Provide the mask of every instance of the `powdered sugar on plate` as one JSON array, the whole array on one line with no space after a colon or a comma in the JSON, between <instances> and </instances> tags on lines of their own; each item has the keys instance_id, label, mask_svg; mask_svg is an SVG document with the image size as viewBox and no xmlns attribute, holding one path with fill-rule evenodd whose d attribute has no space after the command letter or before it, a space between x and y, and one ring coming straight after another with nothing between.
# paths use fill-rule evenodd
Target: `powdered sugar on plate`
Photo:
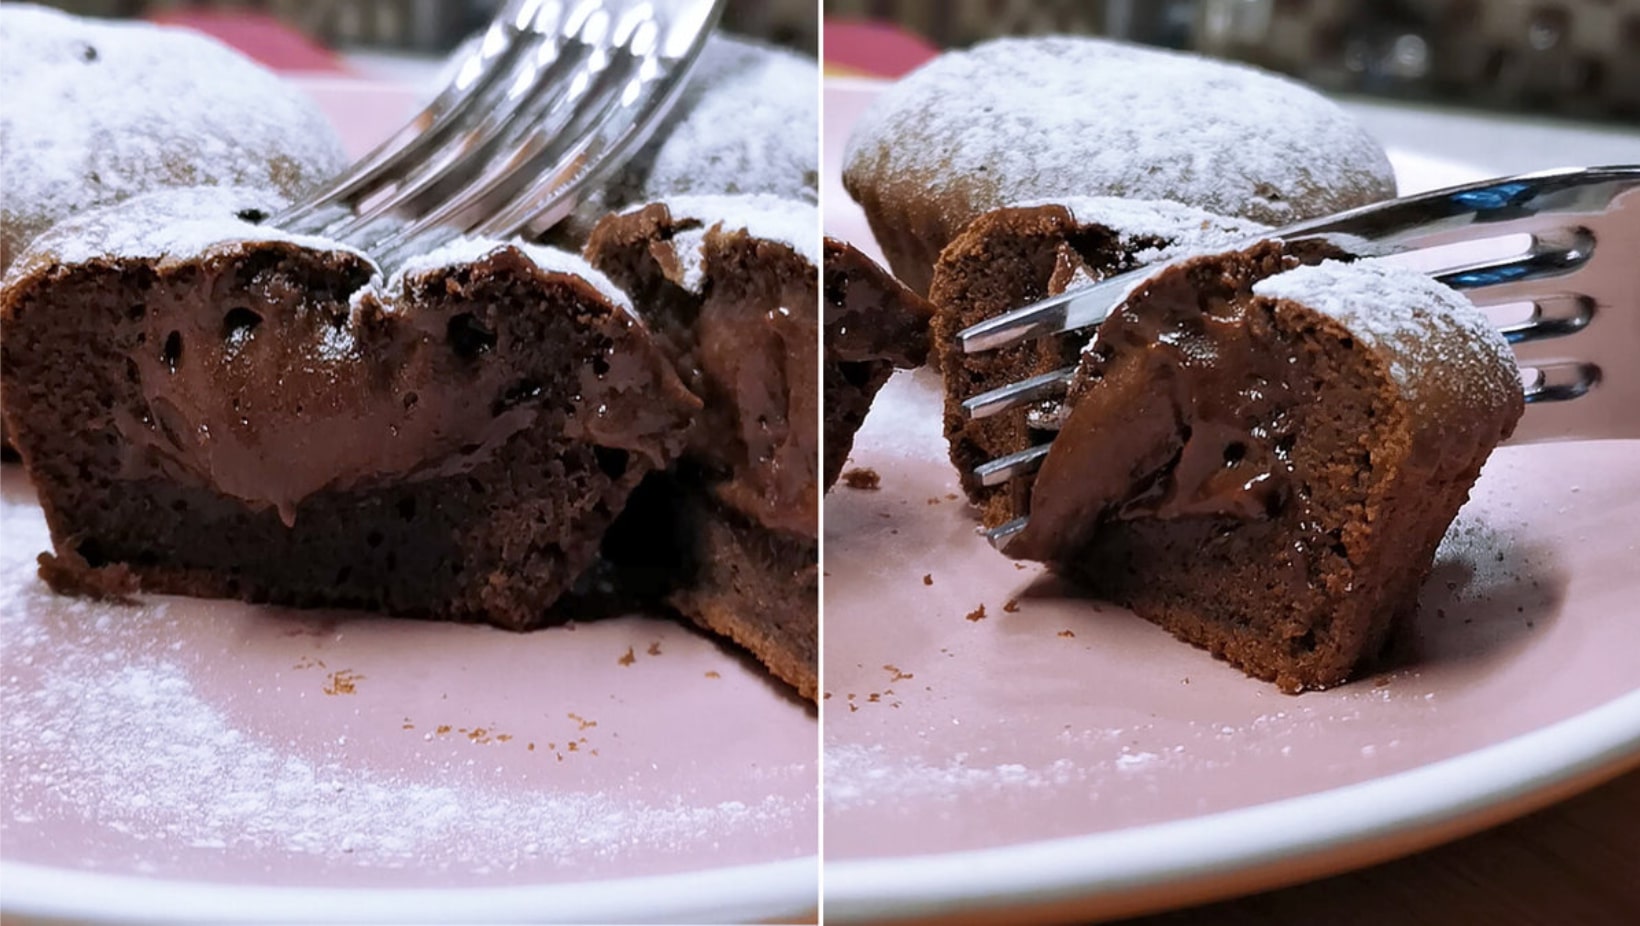
<instances>
[{"instance_id":1,"label":"powdered sugar on plate","mask_svg":"<svg viewBox=\"0 0 1640 926\"><path fill-rule=\"evenodd\" d=\"M204 185L234 185L295 195L338 172L346 163L338 136L312 102L271 72L212 39L191 31L140 24L81 19L36 6L7 4L0 11L0 85L7 101L0 109L0 187L6 252L13 258L28 241L61 218L159 188Z\"/></svg>"},{"instance_id":2,"label":"powdered sugar on plate","mask_svg":"<svg viewBox=\"0 0 1640 926\"><path fill-rule=\"evenodd\" d=\"M544 637L399 621L269 612L233 603L155 597L124 607L55 596L34 575L33 552L50 546L39 511L22 487L9 484L0 511L0 632L6 642L0 680L5 777L0 824L6 859L163 876L269 883L464 885L548 881L684 870L800 856L814 850L813 725L711 644L668 622L596 624ZM653 699L662 690L708 717L761 730L758 748L721 748L711 729ZM517 705L507 695L528 662L544 672ZM551 677L566 658L601 666L578 680ZM639 657L621 665L623 634L635 636ZM646 712L663 718L652 730L637 720ZM474 715L489 725L476 731L465 719ZM521 648L534 653L527 660L508 662Z\"/></svg>"}]
</instances>

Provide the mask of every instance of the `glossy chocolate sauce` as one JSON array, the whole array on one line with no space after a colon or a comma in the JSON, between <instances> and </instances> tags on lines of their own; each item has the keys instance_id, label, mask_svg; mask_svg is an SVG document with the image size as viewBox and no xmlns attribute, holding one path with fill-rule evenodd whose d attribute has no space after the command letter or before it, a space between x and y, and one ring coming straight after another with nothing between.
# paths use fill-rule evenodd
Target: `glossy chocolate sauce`
<instances>
[{"instance_id":1,"label":"glossy chocolate sauce","mask_svg":"<svg viewBox=\"0 0 1640 926\"><path fill-rule=\"evenodd\" d=\"M1106 519L1175 519L1203 517L1261 520L1277 514L1292 493L1292 468L1285 452L1289 410L1304 397L1289 381L1294 359L1272 352L1268 317L1254 309L1250 282L1296 264L1271 244L1248 253L1256 268L1240 283L1226 279L1204 281L1182 272L1163 273L1132 294L1125 306L1101 326L1072 386L1072 411L1033 485L1029 526L1008 546L1010 556L1051 561L1074 555Z\"/></svg>"}]
</instances>

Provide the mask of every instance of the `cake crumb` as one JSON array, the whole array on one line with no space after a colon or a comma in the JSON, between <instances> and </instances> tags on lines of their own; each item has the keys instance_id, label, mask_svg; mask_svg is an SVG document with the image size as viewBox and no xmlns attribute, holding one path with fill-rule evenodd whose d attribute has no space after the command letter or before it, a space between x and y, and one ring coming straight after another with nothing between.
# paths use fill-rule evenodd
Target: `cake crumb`
<instances>
[{"instance_id":1,"label":"cake crumb","mask_svg":"<svg viewBox=\"0 0 1640 926\"><path fill-rule=\"evenodd\" d=\"M931 573L929 574L925 574L922 580L925 586L932 586L933 581Z\"/></svg>"},{"instance_id":2,"label":"cake crumb","mask_svg":"<svg viewBox=\"0 0 1640 926\"><path fill-rule=\"evenodd\" d=\"M704 673L706 678L715 679L722 678L719 672L715 670L709 670Z\"/></svg>"},{"instance_id":3,"label":"cake crumb","mask_svg":"<svg viewBox=\"0 0 1640 926\"><path fill-rule=\"evenodd\" d=\"M633 648L629 646L624 655L617 660L618 664L622 666L629 666L635 663L635 653Z\"/></svg>"},{"instance_id":4,"label":"cake crumb","mask_svg":"<svg viewBox=\"0 0 1640 926\"><path fill-rule=\"evenodd\" d=\"M70 550L60 555L44 552L37 557L38 575L55 593L66 596L81 597L121 604L136 604L135 594L139 589L137 577L125 564L117 563L93 567L75 551Z\"/></svg>"},{"instance_id":5,"label":"cake crumb","mask_svg":"<svg viewBox=\"0 0 1640 926\"><path fill-rule=\"evenodd\" d=\"M1009 599L1003 606L1003 611L1006 613L1017 613L1020 609L1018 598L1013 599Z\"/></svg>"},{"instance_id":6,"label":"cake crumb","mask_svg":"<svg viewBox=\"0 0 1640 926\"><path fill-rule=\"evenodd\" d=\"M977 622L986 618L986 608L982 602L977 608L966 615L966 619L971 622Z\"/></svg>"},{"instance_id":7,"label":"cake crumb","mask_svg":"<svg viewBox=\"0 0 1640 926\"><path fill-rule=\"evenodd\" d=\"M356 683L366 677L349 669L342 669L331 673L327 682L322 690L324 694L333 696L338 695L351 695L356 693Z\"/></svg>"},{"instance_id":8,"label":"cake crumb","mask_svg":"<svg viewBox=\"0 0 1640 926\"><path fill-rule=\"evenodd\" d=\"M883 669L891 673L890 683L906 680L914 678L914 674L905 672L897 666L892 664L884 664Z\"/></svg>"},{"instance_id":9,"label":"cake crumb","mask_svg":"<svg viewBox=\"0 0 1640 926\"><path fill-rule=\"evenodd\" d=\"M655 641L650 643L647 649L647 654L651 656L659 656L662 652L660 641Z\"/></svg>"},{"instance_id":10,"label":"cake crumb","mask_svg":"<svg viewBox=\"0 0 1640 926\"><path fill-rule=\"evenodd\" d=\"M843 473L842 478L846 486L852 489L872 491L880 489L880 476L875 470L868 468L854 468Z\"/></svg>"},{"instance_id":11,"label":"cake crumb","mask_svg":"<svg viewBox=\"0 0 1640 926\"><path fill-rule=\"evenodd\" d=\"M1065 629L1056 634L1060 637L1065 638L1074 638L1075 634L1069 629Z\"/></svg>"}]
</instances>

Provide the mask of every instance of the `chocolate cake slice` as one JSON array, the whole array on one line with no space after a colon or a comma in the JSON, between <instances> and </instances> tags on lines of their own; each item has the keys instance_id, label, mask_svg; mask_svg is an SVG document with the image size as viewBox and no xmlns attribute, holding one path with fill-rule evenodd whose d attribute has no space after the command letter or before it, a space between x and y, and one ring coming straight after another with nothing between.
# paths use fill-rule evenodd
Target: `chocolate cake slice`
<instances>
[{"instance_id":1,"label":"chocolate cake slice","mask_svg":"<svg viewBox=\"0 0 1640 926\"><path fill-rule=\"evenodd\" d=\"M806 698L816 697L818 629L818 239L815 207L767 196L679 197L606 218L593 230L586 251L589 260L629 293L687 385L705 404L674 472L651 481L621 520L605 551L615 563L660 577L667 601L698 624L738 642Z\"/></svg>"},{"instance_id":2,"label":"chocolate cake slice","mask_svg":"<svg viewBox=\"0 0 1640 926\"><path fill-rule=\"evenodd\" d=\"M828 491L838 478L852 448L854 436L862 424L878 391L884 386L896 368L911 369L924 365L928 351L928 328L932 307L850 244L828 237L824 242L824 359L823 366L824 406L823 485Z\"/></svg>"},{"instance_id":3,"label":"chocolate cake slice","mask_svg":"<svg viewBox=\"0 0 1640 926\"><path fill-rule=\"evenodd\" d=\"M268 193L201 188L147 195L55 227L11 268L0 302L5 419L39 494L59 560L44 572L68 583L79 572L126 566L146 591L378 609L392 614L529 627L548 619L548 609L594 562L602 537L642 478L678 457L699 408L619 291L580 258L548 249L463 241L415 261L383 284L368 257L329 241L295 237L255 224L284 205Z\"/></svg>"},{"instance_id":4,"label":"chocolate cake slice","mask_svg":"<svg viewBox=\"0 0 1640 926\"><path fill-rule=\"evenodd\" d=\"M1493 448L1511 433L1524 407L1518 373L1506 341L1466 299L1421 274L1370 260L1302 266L1273 242L1246 250L1195 259L1165 269L1141 286L1099 327L1081 362L1068 400L1070 411L1032 488L1030 522L1005 550L1010 556L1044 561L1183 638L1288 691L1336 686L1379 650L1397 616L1411 612L1439 542Z\"/></svg>"},{"instance_id":5,"label":"chocolate cake slice","mask_svg":"<svg viewBox=\"0 0 1640 926\"><path fill-rule=\"evenodd\" d=\"M963 491L980 510L986 526L996 526L1027 513L1031 480L1026 476L996 487L984 487L971 475L975 465L1049 441L1063 416L1058 401L970 422L961 410L961 402L983 392L1076 363L1088 335L1083 332L1025 342L1009 348L970 355L960 353L955 335L965 328L1048 297L1142 266L1194 252L1222 250L1247 241L1267 229L1250 221L1222 217L1174 203L1134 201L1100 197L1001 208L976 218L945 250L935 270L931 296L936 312L932 325L934 348L946 387L945 430L953 462L962 475Z\"/></svg>"}]
</instances>

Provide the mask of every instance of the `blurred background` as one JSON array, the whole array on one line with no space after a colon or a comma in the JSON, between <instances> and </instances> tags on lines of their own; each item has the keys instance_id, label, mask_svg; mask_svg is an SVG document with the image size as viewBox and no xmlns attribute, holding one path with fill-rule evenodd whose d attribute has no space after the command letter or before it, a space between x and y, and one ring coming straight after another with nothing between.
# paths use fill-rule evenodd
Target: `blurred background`
<instances>
[{"instance_id":1,"label":"blurred background","mask_svg":"<svg viewBox=\"0 0 1640 926\"><path fill-rule=\"evenodd\" d=\"M861 28L890 26L936 47L962 46L992 36L1062 32L1097 34L1246 61L1294 75L1333 92L1444 102L1520 112L1550 113L1640 126L1640 0L823 0L828 23L826 56L838 69L875 73L873 45L893 42Z\"/></svg>"},{"instance_id":2,"label":"blurred background","mask_svg":"<svg viewBox=\"0 0 1640 926\"><path fill-rule=\"evenodd\" d=\"M380 51L427 54L449 52L466 36L483 27L502 5L502 0L47 0L47 4L83 15L155 18L198 25L206 20L232 17L242 21L268 17L330 47L371 49ZM815 0L731 0L724 22L733 31L815 53L819 43Z\"/></svg>"}]
</instances>

